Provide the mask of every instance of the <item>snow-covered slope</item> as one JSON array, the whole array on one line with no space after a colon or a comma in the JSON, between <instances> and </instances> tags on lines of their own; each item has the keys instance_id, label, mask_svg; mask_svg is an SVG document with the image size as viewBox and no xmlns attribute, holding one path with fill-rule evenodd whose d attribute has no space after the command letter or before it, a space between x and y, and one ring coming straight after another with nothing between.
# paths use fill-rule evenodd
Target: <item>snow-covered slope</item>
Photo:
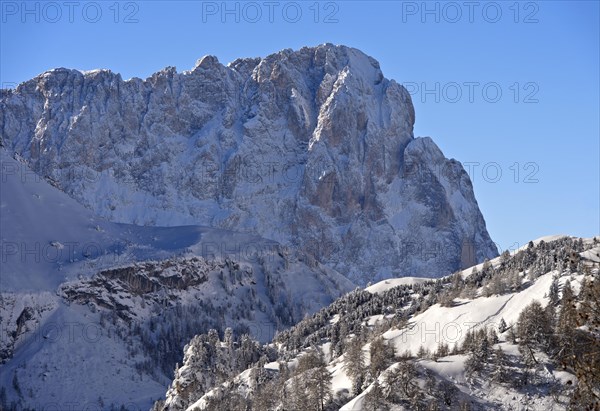
<instances>
[{"instance_id":1,"label":"snow-covered slope","mask_svg":"<svg viewBox=\"0 0 600 411\"><path fill-rule=\"evenodd\" d=\"M458 161L447 159L430 138L413 138L414 111L409 94L403 86L384 77L376 60L355 49L328 44L296 51L284 50L264 58L239 59L224 67L212 56L201 58L192 70L179 73L171 66L144 80L136 78L124 82L119 75L106 70L83 72L56 68L1 94L0 105L0 143L24 158L39 175L55 180L58 187L99 215L116 222L168 226L198 224L255 233L294 248L339 271L359 285L391 277L445 275L498 254L486 230L469 177Z\"/></svg>"},{"instance_id":2,"label":"snow-covered slope","mask_svg":"<svg viewBox=\"0 0 600 411\"><path fill-rule=\"evenodd\" d=\"M517 409L548 410L584 409L600 392L600 374L594 369L600 362L600 343L597 339L597 322L600 318L600 272L597 257L599 239L578 239L565 236L543 237L516 253L487 262L480 267L437 280L400 281L394 288L383 282L345 296L289 330L278 335L271 344L261 349L265 359L207 389L204 385L195 385L195 371L204 364L194 353L202 347L203 338L196 338L187 346L185 360L167 394L166 401L157 403L156 409L174 410L269 409L287 408L322 409L353 411L377 409L402 410L425 409ZM564 351L574 340L586 348L569 356ZM523 313L533 314L536 302L540 304L536 316L526 321ZM362 358L358 375L356 351ZM324 368L328 377L320 377L317 371ZM534 336L537 329L546 331Z\"/></svg>"},{"instance_id":3,"label":"snow-covered slope","mask_svg":"<svg viewBox=\"0 0 600 411\"><path fill-rule=\"evenodd\" d=\"M222 231L199 227L141 227L125 224L115 224L96 216L90 211L34 173L27 165L11 157L4 149L0 149L1 178L0 193L2 257L2 276L0 280L2 291L53 291L61 282L91 275L100 269L138 260L167 257L181 253L191 247L202 248L202 238L217 231L218 235L213 235L212 243L218 239L229 240Z\"/></svg>"},{"instance_id":4,"label":"snow-covered slope","mask_svg":"<svg viewBox=\"0 0 600 411\"><path fill-rule=\"evenodd\" d=\"M444 307L439 304L435 304L422 313L412 317L406 327L401 330L391 330L383 334L384 338L392 342L398 351L409 350L415 354L422 345L426 350L435 351L440 341L448 343L451 349L454 344L461 344L468 330L482 328L487 329L492 328L497 329L501 319L504 319L507 324L516 323L519 315L524 308L534 300L547 304L547 295L554 276L557 272L551 271L539 277L531 284L525 284L525 288L519 292L472 299L457 298L454 307ZM576 286L581 280L580 276L568 276L571 283ZM562 281L567 281L566 276Z\"/></svg>"},{"instance_id":5,"label":"snow-covered slope","mask_svg":"<svg viewBox=\"0 0 600 411\"><path fill-rule=\"evenodd\" d=\"M199 226L153 227L114 223L93 216L90 211L33 173L22 163L0 150L2 170L1 207L2 260L0 264L0 326L2 333L0 344L0 386L5 394L0 399L0 409L14 401L18 408L45 409L54 403L59 410L76 403L76 409L122 407L148 408L164 391L183 346L192 337L211 328L222 330L231 326L240 335L246 333L261 341L269 341L276 331L290 326L352 289L354 285L338 273L316 262L312 258L255 235Z\"/></svg>"},{"instance_id":6,"label":"snow-covered slope","mask_svg":"<svg viewBox=\"0 0 600 411\"><path fill-rule=\"evenodd\" d=\"M365 290L371 293L381 293L387 291L392 288L402 285L408 285L417 284L433 280L432 278L412 277L403 277L401 278L397 278L385 280L367 287Z\"/></svg>"}]
</instances>

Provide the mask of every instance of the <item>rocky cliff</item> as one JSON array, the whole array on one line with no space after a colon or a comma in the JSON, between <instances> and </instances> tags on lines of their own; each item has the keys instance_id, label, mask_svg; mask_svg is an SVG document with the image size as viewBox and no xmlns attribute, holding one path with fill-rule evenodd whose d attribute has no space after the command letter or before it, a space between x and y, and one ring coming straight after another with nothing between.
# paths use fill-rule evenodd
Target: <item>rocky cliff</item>
<instances>
[{"instance_id":1,"label":"rocky cliff","mask_svg":"<svg viewBox=\"0 0 600 411\"><path fill-rule=\"evenodd\" d=\"M240 59L225 66L209 55L199 60L192 70L179 73L171 66L144 80L137 78L124 81L120 75L104 69L88 72L63 69L51 70L4 93L0 101L1 145L24 158L31 167L95 213L117 222L156 225L198 224L256 233L307 253L359 284L394 276L441 276L498 254L487 232L468 176L458 161L446 159L431 138L413 138L415 115L409 94L403 86L384 77L376 60L355 49L327 44L316 47L282 51L264 58Z\"/></svg>"}]
</instances>

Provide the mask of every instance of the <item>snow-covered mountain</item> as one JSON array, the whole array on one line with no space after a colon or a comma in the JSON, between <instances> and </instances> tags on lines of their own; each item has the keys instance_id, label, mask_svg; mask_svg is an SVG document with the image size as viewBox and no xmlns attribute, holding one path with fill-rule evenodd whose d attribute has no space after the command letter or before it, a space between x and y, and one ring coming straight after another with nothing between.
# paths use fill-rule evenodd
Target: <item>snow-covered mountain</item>
<instances>
[{"instance_id":1,"label":"snow-covered mountain","mask_svg":"<svg viewBox=\"0 0 600 411\"><path fill-rule=\"evenodd\" d=\"M413 138L415 115L408 90L383 75L376 60L355 49L328 44L296 51L285 50L264 58L239 59L225 66L209 55L199 60L192 70L179 73L171 66L144 80L134 78L126 81L106 69L83 73L76 70L54 69L1 94L0 105L0 143L13 153L17 153L36 171L96 214L115 222L167 226L196 224L254 233L298 250L333 268L358 284L391 277L445 275L497 255L476 202L469 177L458 161L447 159L430 138Z\"/></svg>"},{"instance_id":2,"label":"snow-covered mountain","mask_svg":"<svg viewBox=\"0 0 600 411\"><path fill-rule=\"evenodd\" d=\"M363 290L354 291L288 330L277 335L271 344L232 350L229 343L204 335L196 336L186 347L184 360L164 400L154 405L158 410L265 410L288 409L335 410L471 410L488 409L507 410L522 409L537 410L594 409L600 405L600 240L558 236L534 242L511 256L507 253L482 265L436 280L385 281ZM219 359L256 358L251 367L227 367ZM215 373L211 370L228 370L230 375Z\"/></svg>"},{"instance_id":3,"label":"snow-covered mountain","mask_svg":"<svg viewBox=\"0 0 600 411\"><path fill-rule=\"evenodd\" d=\"M166 389L177 361L181 360L183 346L196 334L213 328L221 331L230 326L240 338L247 334L260 341L269 341L277 330L287 328L355 287L343 276L317 262L311 257L256 235L198 226L166 227L136 226L105 221L35 174L22 162L12 158L0 148L1 184L0 217L2 252L0 287L0 409L107 409L124 406L129 409L147 409Z\"/></svg>"}]
</instances>

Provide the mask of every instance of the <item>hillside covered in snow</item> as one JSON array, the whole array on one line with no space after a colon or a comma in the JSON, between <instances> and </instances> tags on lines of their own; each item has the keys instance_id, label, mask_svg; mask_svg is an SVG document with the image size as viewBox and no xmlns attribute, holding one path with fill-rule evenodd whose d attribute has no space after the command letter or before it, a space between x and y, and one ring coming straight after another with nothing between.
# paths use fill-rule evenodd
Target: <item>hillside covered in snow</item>
<instances>
[{"instance_id":1,"label":"hillside covered in snow","mask_svg":"<svg viewBox=\"0 0 600 411\"><path fill-rule=\"evenodd\" d=\"M235 346L228 335L223 341L215 333L196 336L186 347L184 360L164 400L155 403L155 410L380 410L514 410L519 409L540 410L593 409L600 405L600 284L599 272L600 240L557 236L548 241L533 242L512 255L507 253L480 266L439 279L385 282L349 294L288 330L279 333L269 345ZM246 358L254 358L253 366L245 368L247 362Z\"/></svg>"}]
</instances>

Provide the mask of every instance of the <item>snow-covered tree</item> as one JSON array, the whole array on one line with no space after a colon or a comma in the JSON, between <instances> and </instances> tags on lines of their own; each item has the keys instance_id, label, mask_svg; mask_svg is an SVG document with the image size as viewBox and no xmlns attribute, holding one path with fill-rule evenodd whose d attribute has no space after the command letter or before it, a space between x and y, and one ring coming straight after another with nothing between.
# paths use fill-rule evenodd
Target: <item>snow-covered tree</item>
<instances>
[{"instance_id":1,"label":"snow-covered tree","mask_svg":"<svg viewBox=\"0 0 600 411\"><path fill-rule=\"evenodd\" d=\"M494 350L493 351L491 377L492 381L499 383L504 383L508 381L510 374L508 368L508 360L504 352L501 347Z\"/></svg>"},{"instance_id":2,"label":"snow-covered tree","mask_svg":"<svg viewBox=\"0 0 600 411\"><path fill-rule=\"evenodd\" d=\"M372 385L369 391L365 395L363 403L363 410L368 411L386 411L390 409L386 402L384 398L384 394L381 386L377 380L375 380Z\"/></svg>"},{"instance_id":3,"label":"snow-covered tree","mask_svg":"<svg viewBox=\"0 0 600 411\"><path fill-rule=\"evenodd\" d=\"M362 386L366 371L364 354L362 348L362 343L357 336L347 344L347 349L345 353L345 362L344 369L352 382L353 392L356 394L360 393L360 390Z\"/></svg>"},{"instance_id":4,"label":"snow-covered tree","mask_svg":"<svg viewBox=\"0 0 600 411\"><path fill-rule=\"evenodd\" d=\"M560 288L559 290L558 276L554 275L548 292L549 304L550 306L554 307L558 306L559 302L559 294Z\"/></svg>"},{"instance_id":5,"label":"snow-covered tree","mask_svg":"<svg viewBox=\"0 0 600 411\"><path fill-rule=\"evenodd\" d=\"M312 405L310 409L313 409L319 411L324 411L332 400L331 385L332 377L324 363L306 373L306 384L307 392L309 393L310 401Z\"/></svg>"},{"instance_id":6,"label":"snow-covered tree","mask_svg":"<svg viewBox=\"0 0 600 411\"><path fill-rule=\"evenodd\" d=\"M394 351L393 346L387 344L382 337L377 337L371 342L370 347L370 358L371 362L370 367L371 373L374 378L377 378L378 375L389 366L390 362L394 357Z\"/></svg>"},{"instance_id":7,"label":"snow-covered tree","mask_svg":"<svg viewBox=\"0 0 600 411\"><path fill-rule=\"evenodd\" d=\"M578 323L578 315L573 292L569 280L564 285L555 329L555 333L557 340L558 351L556 357L559 363L566 368L571 368L574 364L576 357L577 334L581 331L577 331Z\"/></svg>"},{"instance_id":8,"label":"snow-covered tree","mask_svg":"<svg viewBox=\"0 0 600 411\"><path fill-rule=\"evenodd\" d=\"M437 397L443 404L445 408L449 409L456 403L456 399L458 390L454 384L446 380L443 380L439 382L437 389Z\"/></svg>"},{"instance_id":9,"label":"snow-covered tree","mask_svg":"<svg viewBox=\"0 0 600 411\"><path fill-rule=\"evenodd\" d=\"M506 323L504 319L505 318L501 318L499 323L498 328L499 333L504 333L508 328Z\"/></svg>"},{"instance_id":10,"label":"snow-covered tree","mask_svg":"<svg viewBox=\"0 0 600 411\"><path fill-rule=\"evenodd\" d=\"M400 399L408 399L413 397L418 389L415 381L417 374L417 370L412 362L402 360L393 369L386 373L384 381L385 381L385 388L384 393L386 398L394 401Z\"/></svg>"},{"instance_id":11,"label":"snow-covered tree","mask_svg":"<svg viewBox=\"0 0 600 411\"><path fill-rule=\"evenodd\" d=\"M585 277L579 296L580 302L578 309L578 325L583 332L579 334L576 342L578 351L574 360L574 370L579 382L572 400L575 405L583 409L595 409L600 408L600 279L597 271L595 276Z\"/></svg>"},{"instance_id":12,"label":"snow-covered tree","mask_svg":"<svg viewBox=\"0 0 600 411\"><path fill-rule=\"evenodd\" d=\"M517 324L517 335L519 339L519 344L527 347L529 351L537 346L546 350L549 346L553 332L551 322L546 311L539 302L535 300L524 308L520 314Z\"/></svg>"},{"instance_id":13,"label":"snow-covered tree","mask_svg":"<svg viewBox=\"0 0 600 411\"><path fill-rule=\"evenodd\" d=\"M439 358L448 356L450 352L450 350L448 344L443 341L440 341L435 352L433 354L433 358L436 362Z\"/></svg>"}]
</instances>

